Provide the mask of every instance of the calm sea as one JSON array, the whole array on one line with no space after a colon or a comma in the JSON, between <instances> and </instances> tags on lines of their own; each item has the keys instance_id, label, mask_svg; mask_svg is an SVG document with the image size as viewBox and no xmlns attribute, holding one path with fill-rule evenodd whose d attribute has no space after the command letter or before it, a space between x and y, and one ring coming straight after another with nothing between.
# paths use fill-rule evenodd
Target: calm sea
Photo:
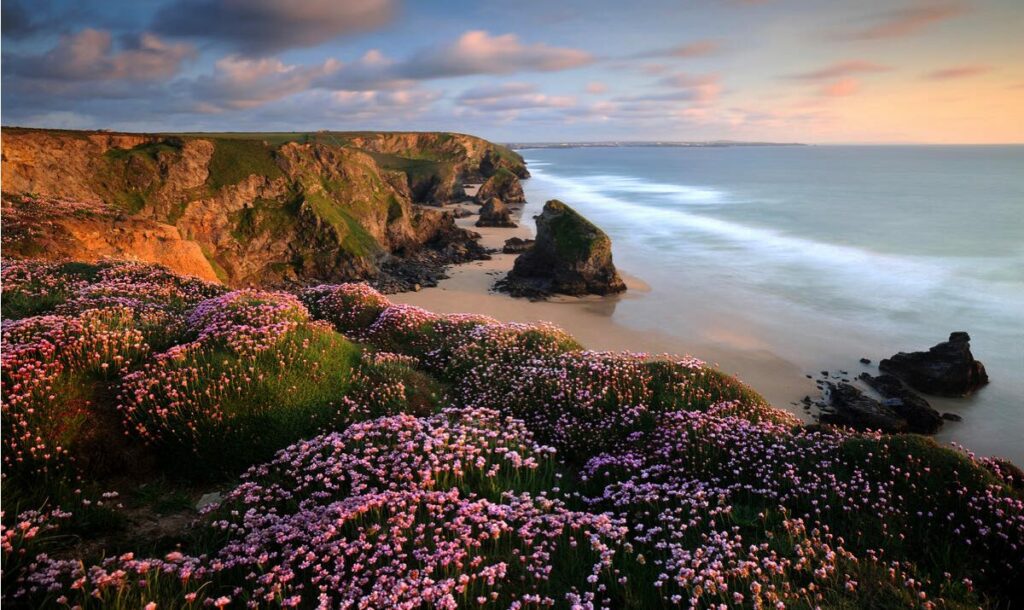
<instances>
[{"instance_id":1,"label":"calm sea","mask_svg":"<svg viewBox=\"0 0 1024 610\"><path fill-rule=\"evenodd\" d=\"M561 198L597 223L612 237L617 266L650 285L650 292L620 302L613 315L622 323L688 338L771 351L814 373L822 369L875 372L857 363L862 356L876 361L893 353L927 348L957 329L970 332L975 356L986 364L993 382L971 399L932 401L940 410L960 413L965 421L946 424L938 440L959 442L983 455L999 454L1024 464L1024 146L811 146L807 147L601 148L523 150L533 176L526 184L529 216L548 198Z\"/></svg>"}]
</instances>

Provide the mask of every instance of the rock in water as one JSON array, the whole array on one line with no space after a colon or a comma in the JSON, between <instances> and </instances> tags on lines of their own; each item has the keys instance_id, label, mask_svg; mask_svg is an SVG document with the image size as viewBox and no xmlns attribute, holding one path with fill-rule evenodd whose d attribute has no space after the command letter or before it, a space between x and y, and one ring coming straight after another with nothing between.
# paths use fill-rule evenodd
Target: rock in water
<instances>
[{"instance_id":1,"label":"rock in water","mask_svg":"<svg viewBox=\"0 0 1024 610\"><path fill-rule=\"evenodd\" d=\"M926 352L899 353L879 363L879 369L883 372L892 374L901 379L914 389L929 394L954 397L966 396L988 382L988 378L984 365L973 357L969 347L970 338L967 332L952 332L948 341L936 345Z\"/></svg>"},{"instance_id":2,"label":"rock in water","mask_svg":"<svg viewBox=\"0 0 1024 610\"><path fill-rule=\"evenodd\" d=\"M502 249L502 252L506 254L521 254L534 245L534 240L530 239L524 239L516 237L511 238L506 240Z\"/></svg>"},{"instance_id":3,"label":"rock in water","mask_svg":"<svg viewBox=\"0 0 1024 610\"><path fill-rule=\"evenodd\" d=\"M889 433L908 432L908 423L891 408L865 395L858 388L846 383L835 384L827 382L829 403L836 411L832 413L822 413L818 419L824 423L848 426L860 430L878 430Z\"/></svg>"},{"instance_id":4,"label":"rock in water","mask_svg":"<svg viewBox=\"0 0 1024 610\"><path fill-rule=\"evenodd\" d=\"M496 197L492 197L481 209L479 218L475 225L478 227L504 227L515 228L517 225L512 221L509 209L501 200Z\"/></svg>"},{"instance_id":5,"label":"rock in water","mask_svg":"<svg viewBox=\"0 0 1024 610\"><path fill-rule=\"evenodd\" d=\"M518 257L513 268L499 287L506 290L514 296L543 297L556 293L572 295L598 294L605 295L625 291L626 287L616 271L612 258L611 240L603 231L567 205L557 200L546 202L542 214L536 217L537 235L534 245Z\"/></svg>"},{"instance_id":6,"label":"rock in water","mask_svg":"<svg viewBox=\"0 0 1024 610\"><path fill-rule=\"evenodd\" d=\"M933 434L941 427L943 420L942 416L922 397L909 390L898 377L888 374L884 374L874 377L867 373L863 373L859 378L888 400L886 405L907 421L909 431L924 434Z\"/></svg>"},{"instance_id":7,"label":"rock in water","mask_svg":"<svg viewBox=\"0 0 1024 610\"><path fill-rule=\"evenodd\" d=\"M485 203L496 197L507 203L525 203L525 196L519 178L511 171L501 167L482 184L476 195L476 202Z\"/></svg>"}]
</instances>

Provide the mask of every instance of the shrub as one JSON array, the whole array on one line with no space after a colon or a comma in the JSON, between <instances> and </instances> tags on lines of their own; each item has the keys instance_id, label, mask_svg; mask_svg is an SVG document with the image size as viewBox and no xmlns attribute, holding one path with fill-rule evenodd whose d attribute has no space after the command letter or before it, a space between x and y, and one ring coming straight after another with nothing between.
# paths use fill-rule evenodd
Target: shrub
<instances>
[{"instance_id":1,"label":"shrub","mask_svg":"<svg viewBox=\"0 0 1024 610\"><path fill-rule=\"evenodd\" d=\"M367 330L377 318L390 304L386 297L365 283L352 283L337 285L321 285L305 289L299 296L314 318L328 321L340 332L356 337Z\"/></svg>"},{"instance_id":2,"label":"shrub","mask_svg":"<svg viewBox=\"0 0 1024 610\"><path fill-rule=\"evenodd\" d=\"M259 344L230 336L222 342L214 340L217 336L173 348L158 356L154 362L126 376L118 405L130 434L155 448L162 462L189 478L204 478L238 470L272 455L275 450L305 436L341 425L347 416L341 405L358 352L356 347L331 329L319 324L307 324L287 329L275 338L258 328ZM190 470L180 470L182 464L190 465Z\"/></svg>"},{"instance_id":3,"label":"shrub","mask_svg":"<svg viewBox=\"0 0 1024 610\"><path fill-rule=\"evenodd\" d=\"M136 310L122 306L88 310L80 316L41 316L5 322L2 335L3 446L4 462L8 475L15 475L27 482L65 470L77 461L78 468L102 458L110 448L101 446L111 436L120 437L104 417L96 398L108 389L121 373L147 356L151 345L166 342L167 317L157 312Z\"/></svg>"}]
</instances>

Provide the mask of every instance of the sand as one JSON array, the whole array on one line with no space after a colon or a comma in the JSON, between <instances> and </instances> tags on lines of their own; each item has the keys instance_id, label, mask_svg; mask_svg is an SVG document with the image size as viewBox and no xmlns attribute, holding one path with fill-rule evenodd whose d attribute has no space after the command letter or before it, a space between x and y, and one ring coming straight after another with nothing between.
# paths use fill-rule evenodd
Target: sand
<instances>
[{"instance_id":1,"label":"sand","mask_svg":"<svg viewBox=\"0 0 1024 610\"><path fill-rule=\"evenodd\" d=\"M564 297L543 301L519 299L494 291L493 284L512 268L516 255L499 253L487 261L478 261L453 267L448 272L450 277L435 287L390 296L391 301L415 305L439 313L482 313L507 322L549 322L566 330L590 350L631 351L659 354L692 355L735 375L753 387L774 405L803 416L805 412L793 404L806 395L816 395L813 383L805 377L803 369L743 333L730 332L727 319L716 325L715 342L696 341L691 337L675 336L671 331L657 332L630 327L612 319L617 305L627 299L643 299L650 288L624 268L619 270L628 288L625 294L608 297ZM455 221L461 226L481 233L482 246L499 250L510 237L529 238L533 236L529 222L514 228L475 227L479 206L469 201L455 205L469 209L475 215ZM468 197L475 195L477 184L466 188ZM513 214L519 216L522 204L512 207Z\"/></svg>"}]
</instances>

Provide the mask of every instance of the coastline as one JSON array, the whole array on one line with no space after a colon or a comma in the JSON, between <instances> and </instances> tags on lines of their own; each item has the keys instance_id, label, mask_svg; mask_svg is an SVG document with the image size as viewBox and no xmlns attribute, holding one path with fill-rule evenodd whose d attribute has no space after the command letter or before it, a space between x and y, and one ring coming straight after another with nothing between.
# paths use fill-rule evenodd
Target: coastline
<instances>
[{"instance_id":1,"label":"coastline","mask_svg":"<svg viewBox=\"0 0 1024 610\"><path fill-rule=\"evenodd\" d=\"M445 208L464 207L474 215L455 220L459 226L481 233L480 244L486 248L499 250L490 259L452 266L447 272L448 277L435 287L389 295L393 302L418 306L437 313L472 313L488 315L504 322L549 322L569 332L588 349L603 351L626 351L693 356L737 377L762 395L772 404L810 421L807 411L794 404L807 395L816 395L817 389L813 381L807 378L802 367L745 333L727 332L718 342L696 341L671 333L637 328L616 321L613 316L620 302L641 298L652 289L641 278L631 275L629 269L618 269L629 289L624 294L606 297L558 297L543 301L516 298L493 290L494 283L510 270L517 255L499 252L505 241L512 237L533 238L532 222L521 220L543 202L532 201L511 209L518 225L514 228L475 227L479 205L466 201ZM467 187L467 197L472 198L478 185Z\"/></svg>"}]
</instances>

